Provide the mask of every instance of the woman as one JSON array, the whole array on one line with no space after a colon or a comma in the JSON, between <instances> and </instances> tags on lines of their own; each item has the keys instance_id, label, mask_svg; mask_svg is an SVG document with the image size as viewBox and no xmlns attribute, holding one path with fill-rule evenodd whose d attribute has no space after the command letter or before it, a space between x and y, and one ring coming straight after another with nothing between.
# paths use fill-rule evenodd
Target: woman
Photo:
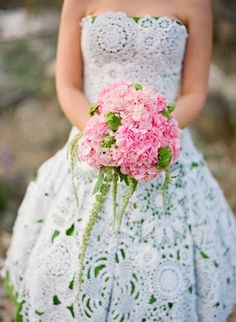
<instances>
[{"instance_id":1,"label":"woman","mask_svg":"<svg viewBox=\"0 0 236 322\"><path fill-rule=\"evenodd\" d=\"M93 199L92 190L98 172L83 162L76 166L77 187L80 203L78 208L74 201L68 161L66 157L68 143L51 158L40 166L36 180L30 182L13 230L13 236L2 274L18 295L18 315L25 321L78 321L82 322L91 321L150 322L158 321L195 322L226 321L236 300L236 227L232 212L219 185L210 172L201 153L194 145L187 127L193 122L205 106L211 50L212 26L211 2L201 0L146 0L127 1L122 0L100 1L65 0L62 11L58 42L56 76L57 93L62 108L73 126L67 143L79 128L83 130L88 120L87 108L90 103L96 101L98 91L104 86L121 79L148 85L164 94L168 100L177 102L174 116L183 130L181 155L171 169L172 180L167 191L167 208L164 214L161 204L162 175L137 187L127 210L118 237L114 237L112 230L112 195L108 195L100 216L93 229L86 254L81 289L78 293L78 260L81 249L81 238Z\"/></svg>"}]
</instances>

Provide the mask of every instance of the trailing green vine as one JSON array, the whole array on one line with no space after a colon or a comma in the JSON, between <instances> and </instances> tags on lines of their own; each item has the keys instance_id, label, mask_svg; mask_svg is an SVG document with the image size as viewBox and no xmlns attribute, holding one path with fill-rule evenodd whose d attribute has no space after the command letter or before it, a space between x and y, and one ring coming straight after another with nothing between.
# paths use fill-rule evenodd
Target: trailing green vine
<instances>
[{"instance_id":1,"label":"trailing green vine","mask_svg":"<svg viewBox=\"0 0 236 322\"><path fill-rule=\"evenodd\" d=\"M112 193L113 197L113 229L114 229L116 221L116 210L117 206L116 208L117 196L117 188L118 178L118 174L115 168L114 171L114 172L112 180L113 182L113 189Z\"/></svg>"},{"instance_id":2,"label":"trailing green vine","mask_svg":"<svg viewBox=\"0 0 236 322\"><path fill-rule=\"evenodd\" d=\"M137 186L138 182L134 178L127 176L128 183L128 187L127 190L122 197L123 200L123 204L119 214L118 220L118 224L116 229L115 231L117 235L119 231L122 221L124 215L129 202L131 197L133 194Z\"/></svg>"},{"instance_id":3,"label":"trailing green vine","mask_svg":"<svg viewBox=\"0 0 236 322\"><path fill-rule=\"evenodd\" d=\"M79 288L80 288L82 281L84 263L87 247L92 230L97 220L99 212L101 211L106 196L109 190L110 184L112 180L112 168L107 167L103 167L100 169L99 176L97 182L93 191L93 193L97 193L95 197L95 201L92 207L92 209L90 213L89 218L82 236L82 242L81 253L79 259L79 277L78 275Z\"/></svg>"},{"instance_id":4,"label":"trailing green vine","mask_svg":"<svg viewBox=\"0 0 236 322\"><path fill-rule=\"evenodd\" d=\"M69 160L70 164L70 168L72 181L72 185L73 191L75 198L77 206L79 206L78 194L77 194L75 178L74 171L75 163L75 159L81 160L79 159L78 150L78 142L80 139L82 135L82 131L79 130L79 131L72 139L68 146L67 153L67 159Z\"/></svg>"}]
</instances>

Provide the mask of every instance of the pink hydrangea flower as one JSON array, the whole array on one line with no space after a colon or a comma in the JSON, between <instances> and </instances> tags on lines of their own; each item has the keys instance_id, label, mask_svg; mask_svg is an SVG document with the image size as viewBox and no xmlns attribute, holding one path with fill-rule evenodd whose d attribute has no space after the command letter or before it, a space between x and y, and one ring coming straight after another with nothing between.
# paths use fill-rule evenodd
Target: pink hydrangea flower
<instances>
[{"instance_id":1,"label":"pink hydrangea flower","mask_svg":"<svg viewBox=\"0 0 236 322\"><path fill-rule=\"evenodd\" d=\"M168 148L171 152L171 160L168 166L172 165L177 160L180 150L180 135L181 131L176 120L172 118L167 108L167 104L166 98L147 86L140 86L138 87L123 81L119 81L104 88L99 93L97 102L99 105L98 111L92 116L84 130L79 146L79 153L82 160L87 162L92 166L99 169L102 166L111 166L120 167L120 171L125 174L131 176L137 180L142 180L146 181L151 179L158 175L163 169L157 167L159 161L158 154L161 148ZM111 129L106 117L110 114L120 120L116 129ZM104 146L104 140L109 143Z\"/></svg>"}]
</instances>

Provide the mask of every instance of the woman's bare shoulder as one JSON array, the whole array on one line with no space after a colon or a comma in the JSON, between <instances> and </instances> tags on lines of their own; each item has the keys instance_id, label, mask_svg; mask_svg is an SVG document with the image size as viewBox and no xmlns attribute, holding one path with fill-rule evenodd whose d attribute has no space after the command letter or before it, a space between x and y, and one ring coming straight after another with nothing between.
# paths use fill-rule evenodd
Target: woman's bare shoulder
<instances>
[{"instance_id":1,"label":"woman's bare shoulder","mask_svg":"<svg viewBox=\"0 0 236 322\"><path fill-rule=\"evenodd\" d=\"M176 0L176 4L179 9L179 15L186 24L186 25L190 26L195 24L197 28L201 27L201 25L204 29L206 24L210 25L211 24L212 16L212 1L210 0Z\"/></svg>"},{"instance_id":2,"label":"woman's bare shoulder","mask_svg":"<svg viewBox=\"0 0 236 322\"><path fill-rule=\"evenodd\" d=\"M176 0L180 3L181 3L188 15L200 15L198 14L204 15L209 13L210 10L211 12L212 1L210 0Z\"/></svg>"},{"instance_id":3,"label":"woman's bare shoulder","mask_svg":"<svg viewBox=\"0 0 236 322\"><path fill-rule=\"evenodd\" d=\"M90 6L90 3L94 0L64 0L63 3L63 7L68 13L73 15L74 16L81 17L84 15L86 15L88 7Z\"/></svg>"}]
</instances>

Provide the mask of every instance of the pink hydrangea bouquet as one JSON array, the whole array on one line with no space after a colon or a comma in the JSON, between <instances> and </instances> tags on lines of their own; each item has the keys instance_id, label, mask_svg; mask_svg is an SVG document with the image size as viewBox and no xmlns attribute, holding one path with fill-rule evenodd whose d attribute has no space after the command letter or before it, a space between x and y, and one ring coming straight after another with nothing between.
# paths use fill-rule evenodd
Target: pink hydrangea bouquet
<instances>
[{"instance_id":1,"label":"pink hydrangea bouquet","mask_svg":"<svg viewBox=\"0 0 236 322\"><path fill-rule=\"evenodd\" d=\"M82 268L87 244L94 224L101 209L108 190L112 185L113 205L113 227L115 227L117 220L116 198L118 181L124 181L127 186L127 190L123 197L123 204L119 210L118 222L115 232L119 231L122 219L130 199L136 188L139 181L149 181L164 171L166 175L163 187L163 203L165 207L165 191L170 178L168 168L177 160L180 150L180 139L181 131L176 120L171 115L175 105L166 101L165 97L148 87L139 84L120 81L103 88L99 93L97 102L89 106L88 111L90 118L84 130L79 132L73 139L69 147L73 185L75 189L74 177L73 173L75 157L86 162L91 166L99 170L97 180L93 192L96 196L95 202L90 214L84 233L82 243L82 253L80 257L80 263ZM74 188L77 202L78 198Z\"/></svg>"}]
</instances>

